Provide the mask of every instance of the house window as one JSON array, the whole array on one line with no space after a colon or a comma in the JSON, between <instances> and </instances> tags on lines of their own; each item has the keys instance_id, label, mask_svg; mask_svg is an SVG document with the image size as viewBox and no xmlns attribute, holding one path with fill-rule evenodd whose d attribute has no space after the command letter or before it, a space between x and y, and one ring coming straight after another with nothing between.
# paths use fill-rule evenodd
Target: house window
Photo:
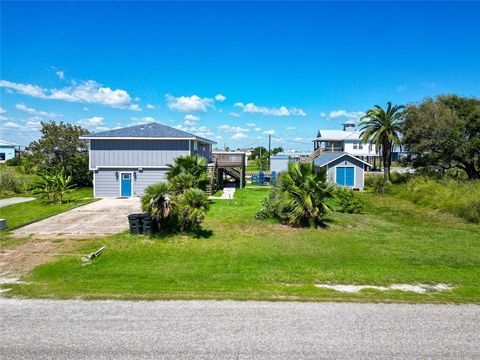
<instances>
[{"instance_id":1,"label":"house window","mask_svg":"<svg viewBox=\"0 0 480 360\"><path fill-rule=\"evenodd\" d=\"M359 144L358 147L359 150L363 150L363 144Z\"/></svg>"},{"instance_id":2,"label":"house window","mask_svg":"<svg viewBox=\"0 0 480 360\"><path fill-rule=\"evenodd\" d=\"M0 153L0 161L4 161L6 157L6 154L4 153Z\"/></svg>"},{"instance_id":3,"label":"house window","mask_svg":"<svg viewBox=\"0 0 480 360\"><path fill-rule=\"evenodd\" d=\"M353 144L353 149L356 150L357 150L358 146L358 144L356 143Z\"/></svg>"},{"instance_id":4,"label":"house window","mask_svg":"<svg viewBox=\"0 0 480 360\"><path fill-rule=\"evenodd\" d=\"M197 141L194 141L193 144L193 151L196 152L197 152L198 146L198 145Z\"/></svg>"}]
</instances>

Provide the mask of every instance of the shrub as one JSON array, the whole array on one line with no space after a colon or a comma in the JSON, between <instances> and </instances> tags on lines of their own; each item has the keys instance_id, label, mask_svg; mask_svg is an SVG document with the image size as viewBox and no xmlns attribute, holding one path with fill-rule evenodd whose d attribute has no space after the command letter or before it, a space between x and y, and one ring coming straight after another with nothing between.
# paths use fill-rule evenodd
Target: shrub
<instances>
[{"instance_id":1,"label":"shrub","mask_svg":"<svg viewBox=\"0 0 480 360\"><path fill-rule=\"evenodd\" d=\"M20 193L21 191L22 186L22 182L20 178L20 175L10 171L2 169L0 173L0 188L2 192L2 193L6 194L13 193Z\"/></svg>"},{"instance_id":2,"label":"shrub","mask_svg":"<svg viewBox=\"0 0 480 360\"><path fill-rule=\"evenodd\" d=\"M290 163L287 171L280 175L271 191L269 199L264 201L264 206L256 215L257 218L273 217L285 224L296 227L301 227L318 226L322 224L324 215L329 208L325 201L327 197L331 196L331 188L327 183L325 172L315 172L312 164L308 163Z\"/></svg>"},{"instance_id":3,"label":"shrub","mask_svg":"<svg viewBox=\"0 0 480 360\"><path fill-rule=\"evenodd\" d=\"M63 201L63 197L65 193L69 191L74 186L72 183L72 176L65 176L64 172L62 171L57 174L53 174L45 173L41 175L39 180L33 189L31 194L38 195L42 198L46 199L50 203L56 203L61 204Z\"/></svg>"},{"instance_id":4,"label":"shrub","mask_svg":"<svg viewBox=\"0 0 480 360\"><path fill-rule=\"evenodd\" d=\"M423 176L416 176L409 181L405 186L399 188L399 195L417 204L426 206L456 215L470 222L480 223L480 181L459 181L449 178L445 178L438 180Z\"/></svg>"},{"instance_id":5,"label":"shrub","mask_svg":"<svg viewBox=\"0 0 480 360\"><path fill-rule=\"evenodd\" d=\"M338 201L342 212L351 213L359 213L364 209L365 203L363 196L359 193L346 188L341 187L337 187L334 192L334 196Z\"/></svg>"},{"instance_id":6,"label":"shrub","mask_svg":"<svg viewBox=\"0 0 480 360\"><path fill-rule=\"evenodd\" d=\"M371 175L365 178L365 186L371 189L374 193L379 194L385 194L388 190L391 184L391 183L382 176L380 174L376 175Z\"/></svg>"},{"instance_id":7,"label":"shrub","mask_svg":"<svg viewBox=\"0 0 480 360\"><path fill-rule=\"evenodd\" d=\"M171 166L167 174L168 183L163 183L153 184L145 189L145 194L142 198L142 207L144 211L148 212L155 222L157 230L162 233L174 233L180 231L198 231L204 219L209 208L210 203L207 195L204 190L209 181L206 171L206 162L203 158L196 156L186 156L175 159L175 164Z\"/></svg>"}]
</instances>

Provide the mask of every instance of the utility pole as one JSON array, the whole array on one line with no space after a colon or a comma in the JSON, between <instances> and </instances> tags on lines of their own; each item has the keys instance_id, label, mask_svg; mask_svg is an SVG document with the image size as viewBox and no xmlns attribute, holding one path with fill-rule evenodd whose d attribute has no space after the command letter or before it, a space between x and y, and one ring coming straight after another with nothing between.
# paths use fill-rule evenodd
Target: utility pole
<instances>
[{"instance_id":1,"label":"utility pole","mask_svg":"<svg viewBox=\"0 0 480 360\"><path fill-rule=\"evenodd\" d=\"M268 153L268 168L270 171L270 164L271 148L271 134L269 134L269 138Z\"/></svg>"}]
</instances>

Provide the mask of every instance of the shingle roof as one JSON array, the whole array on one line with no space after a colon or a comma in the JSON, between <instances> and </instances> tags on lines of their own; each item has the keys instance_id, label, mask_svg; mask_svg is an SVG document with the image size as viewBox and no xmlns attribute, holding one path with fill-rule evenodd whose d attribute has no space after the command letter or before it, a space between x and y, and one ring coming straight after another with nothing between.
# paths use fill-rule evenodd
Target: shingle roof
<instances>
[{"instance_id":1,"label":"shingle roof","mask_svg":"<svg viewBox=\"0 0 480 360\"><path fill-rule=\"evenodd\" d=\"M215 141L209 140L181 130L168 126L154 122L150 123L128 127L105 131L95 133L80 137L83 139L108 138L183 138L183 139L187 138L201 140L211 143L216 143Z\"/></svg>"},{"instance_id":2,"label":"shingle roof","mask_svg":"<svg viewBox=\"0 0 480 360\"><path fill-rule=\"evenodd\" d=\"M370 164L348 153L344 152L323 152L323 153L314 159L314 166L322 167L335 160L344 156L347 156L353 158L366 164L369 166L371 166Z\"/></svg>"}]
</instances>

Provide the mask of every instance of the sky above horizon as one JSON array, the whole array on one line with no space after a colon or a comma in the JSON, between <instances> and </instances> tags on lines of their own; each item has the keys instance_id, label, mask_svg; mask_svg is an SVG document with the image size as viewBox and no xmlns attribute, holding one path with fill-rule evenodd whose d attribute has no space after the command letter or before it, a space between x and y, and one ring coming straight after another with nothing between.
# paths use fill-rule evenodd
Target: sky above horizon
<instances>
[{"instance_id":1,"label":"sky above horizon","mask_svg":"<svg viewBox=\"0 0 480 360\"><path fill-rule=\"evenodd\" d=\"M237 147L268 146L268 134L272 134L272 146L307 151L312 149L311 141L319 129L340 129L343 121L356 120L374 104L405 104L447 93L454 93L466 96L480 96L480 3L380 3L311 3L230 3L86 2L3 2L1 6L0 71L0 139L24 145L39 137L40 122L49 120L69 122L83 126L94 132L155 121L217 141L219 146Z\"/></svg>"}]
</instances>

